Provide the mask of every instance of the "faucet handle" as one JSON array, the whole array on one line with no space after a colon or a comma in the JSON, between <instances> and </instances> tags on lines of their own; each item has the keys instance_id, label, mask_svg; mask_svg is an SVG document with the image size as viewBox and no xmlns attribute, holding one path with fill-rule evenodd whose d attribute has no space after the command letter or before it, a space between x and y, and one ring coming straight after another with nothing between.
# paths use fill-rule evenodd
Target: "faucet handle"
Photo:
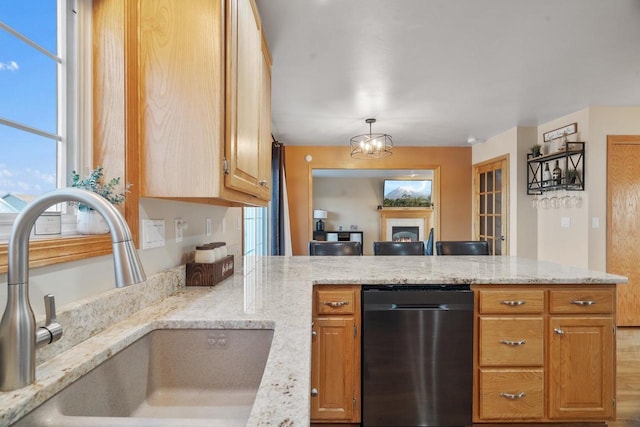
<instances>
[{"instance_id":1,"label":"faucet handle","mask_svg":"<svg viewBox=\"0 0 640 427\"><path fill-rule=\"evenodd\" d=\"M46 318L44 326L39 328L36 334L36 347L40 347L57 341L62 337L63 331L62 326L57 322L55 306L55 297L51 294L44 295L45 313Z\"/></svg>"},{"instance_id":2,"label":"faucet handle","mask_svg":"<svg viewBox=\"0 0 640 427\"><path fill-rule=\"evenodd\" d=\"M44 296L45 312L46 318L45 323L48 325L52 323L57 321L56 317L55 302L55 298L53 294L48 294Z\"/></svg>"}]
</instances>

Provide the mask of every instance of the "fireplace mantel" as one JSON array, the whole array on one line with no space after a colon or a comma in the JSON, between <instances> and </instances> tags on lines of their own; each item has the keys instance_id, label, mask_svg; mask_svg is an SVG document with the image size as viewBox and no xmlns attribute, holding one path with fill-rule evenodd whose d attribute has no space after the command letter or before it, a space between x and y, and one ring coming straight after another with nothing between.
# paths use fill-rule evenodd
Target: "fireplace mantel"
<instances>
[{"instance_id":1,"label":"fireplace mantel","mask_svg":"<svg viewBox=\"0 0 640 427\"><path fill-rule=\"evenodd\" d=\"M380 241L391 241L391 227L394 225L415 225L419 226L420 240L426 240L426 235L432 226L433 220L433 208L383 208L379 210L380 220Z\"/></svg>"}]
</instances>

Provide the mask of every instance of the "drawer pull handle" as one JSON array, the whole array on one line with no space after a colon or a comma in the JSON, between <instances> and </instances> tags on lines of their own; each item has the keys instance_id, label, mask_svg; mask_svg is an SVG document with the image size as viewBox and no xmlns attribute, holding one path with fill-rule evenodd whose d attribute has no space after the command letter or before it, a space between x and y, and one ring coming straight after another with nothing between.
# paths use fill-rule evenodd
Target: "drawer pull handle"
<instances>
[{"instance_id":1,"label":"drawer pull handle","mask_svg":"<svg viewBox=\"0 0 640 427\"><path fill-rule=\"evenodd\" d=\"M503 344L511 346L520 346L525 344L526 342L527 341L523 339L518 341L506 340L502 339L499 341L501 345L502 344Z\"/></svg>"},{"instance_id":2,"label":"drawer pull handle","mask_svg":"<svg viewBox=\"0 0 640 427\"><path fill-rule=\"evenodd\" d=\"M323 304L333 308L337 308L348 305L350 303L347 301L324 301Z\"/></svg>"},{"instance_id":3,"label":"drawer pull handle","mask_svg":"<svg viewBox=\"0 0 640 427\"><path fill-rule=\"evenodd\" d=\"M573 300L569 302L572 304L582 306L590 306L595 304L596 302L592 300Z\"/></svg>"},{"instance_id":4,"label":"drawer pull handle","mask_svg":"<svg viewBox=\"0 0 640 427\"><path fill-rule=\"evenodd\" d=\"M502 397L513 400L520 399L526 396L526 394L525 392L521 392L517 394L508 393L504 393L502 392L498 394Z\"/></svg>"},{"instance_id":5,"label":"drawer pull handle","mask_svg":"<svg viewBox=\"0 0 640 427\"><path fill-rule=\"evenodd\" d=\"M516 301L510 300L501 300L500 303L501 304L509 306L520 306L525 304L526 302L527 301L521 300L514 300Z\"/></svg>"}]
</instances>

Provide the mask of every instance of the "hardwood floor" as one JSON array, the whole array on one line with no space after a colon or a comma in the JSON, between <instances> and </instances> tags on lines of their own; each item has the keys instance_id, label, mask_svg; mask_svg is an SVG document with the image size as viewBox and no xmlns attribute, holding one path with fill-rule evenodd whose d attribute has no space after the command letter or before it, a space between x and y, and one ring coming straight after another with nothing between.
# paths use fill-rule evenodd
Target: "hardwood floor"
<instances>
[{"instance_id":1,"label":"hardwood floor","mask_svg":"<svg viewBox=\"0 0 640 427\"><path fill-rule=\"evenodd\" d=\"M619 327L616 334L617 338L617 422L608 423L610 427L635 427L640 426L640 327Z\"/></svg>"}]
</instances>

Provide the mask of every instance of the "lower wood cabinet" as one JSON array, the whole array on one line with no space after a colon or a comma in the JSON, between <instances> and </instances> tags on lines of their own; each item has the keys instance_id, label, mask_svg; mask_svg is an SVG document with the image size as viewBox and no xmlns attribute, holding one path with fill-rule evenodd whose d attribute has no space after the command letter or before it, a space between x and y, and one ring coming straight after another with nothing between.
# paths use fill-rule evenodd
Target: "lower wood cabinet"
<instances>
[{"instance_id":1,"label":"lower wood cabinet","mask_svg":"<svg viewBox=\"0 0 640 427\"><path fill-rule=\"evenodd\" d=\"M474 394L474 422L514 421L521 422L574 421L605 421L615 419L615 287L611 285L557 285L553 286L533 285L519 293L518 285L510 286L478 286L474 288L476 292L476 344Z\"/></svg>"},{"instance_id":2,"label":"lower wood cabinet","mask_svg":"<svg viewBox=\"0 0 640 427\"><path fill-rule=\"evenodd\" d=\"M314 289L312 340L311 397L311 421L315 423L359 423L361 410L360 389L360 286L340 286L318 285Z\"/></svg>"}]
</instances>

